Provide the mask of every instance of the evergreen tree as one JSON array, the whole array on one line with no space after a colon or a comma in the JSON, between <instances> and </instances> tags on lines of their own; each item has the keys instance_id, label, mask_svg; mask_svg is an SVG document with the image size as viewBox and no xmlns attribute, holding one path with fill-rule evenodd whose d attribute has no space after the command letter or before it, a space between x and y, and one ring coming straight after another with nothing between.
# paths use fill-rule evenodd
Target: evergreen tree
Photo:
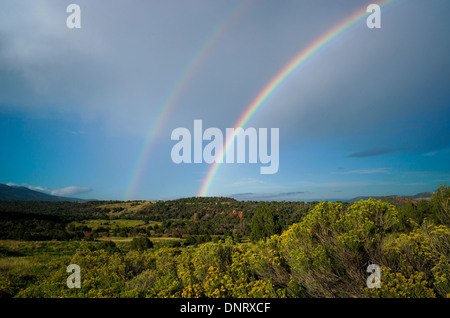
<instances>
[{"instance_id":1,"label":"evergreen tree","mask_svg":"<svg viewBox=\"0 0 450 318\"><path fill-rule=\"evenodd\" d=\"M131 243L131 249L134 250L145 250L151 248L153 248L153 243L148 238L144 237L140 237L136 238L133 238L132 242Z\"/></svg>"},{"instance_id":2,"label":"evergreen tree","mask_svg":"<svg viewBox=\"0 0 450 318\"><path fill-rule=\"evenodd\" d=\"M433 215L438 224L450 225L450 186L445 185L440 185L437 191L432 198L431 201L433 211Z\"/></svg>"},{"instance_id":3,"label":"evergreen tree","mask_svg":"<svg viewBox=\"0 0 450 318\"><path fill-rule=\"evenodd\" d=\"M273 210L266 206L262 206L264 207L259 208L252 218L251 229L251 240L255 242L256 241L267 238L275 234L279 234L281 231L281 227L279 223L277 214Z\"/></svg>"}]
</instances>

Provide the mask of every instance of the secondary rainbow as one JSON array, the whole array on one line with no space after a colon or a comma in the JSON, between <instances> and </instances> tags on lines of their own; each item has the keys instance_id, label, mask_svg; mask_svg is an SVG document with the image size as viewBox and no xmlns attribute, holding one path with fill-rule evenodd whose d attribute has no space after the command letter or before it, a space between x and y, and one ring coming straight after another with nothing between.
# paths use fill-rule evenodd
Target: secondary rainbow
<instances>
[{"instance_id":1,"label":"secondary rainbow","mask_svg":"<svg viewBox=\"0 0 450 318\"><path fill-rule=\"evenodd\" d=\"M318 38L289 62L264 88L254 99L249 105L234 126L235 130L240 127L243 128L255 113L267 99L281 84L291 74L310 57L332 40L368 15L367 8L365 8L356 12L340 23ZM219 162L214 162L209 169L198 194L201 197L206 196L211 186L212 182L218 171L220 166ZM225 142L225 146L219 155L223 159L230 146L233 145L236 134L232 134ZM382 7L395 0L386 0L377 3Z\"/></svg>"},{"instance_id":2,"label":"secondary rainbow","mask_svg":"<svg viewBox=\"0 0 450 318\"><path fill-rule=\"evenodd\" d=\"M249 4L251 0L246 0L235 7L213 31L204 43L183 70L174 85L169 95L152 122L145 136L143 146L137 158L138 158L133 170L130 180L126 188L125 199L131 199L135 193L136 189L140 182L140 178L143 174L146 165L150 159L151 151L158 135L171 112L188 85L191 79L202 63L212 50L218 41L245 10Z\"/></svg>"}]
</instances>

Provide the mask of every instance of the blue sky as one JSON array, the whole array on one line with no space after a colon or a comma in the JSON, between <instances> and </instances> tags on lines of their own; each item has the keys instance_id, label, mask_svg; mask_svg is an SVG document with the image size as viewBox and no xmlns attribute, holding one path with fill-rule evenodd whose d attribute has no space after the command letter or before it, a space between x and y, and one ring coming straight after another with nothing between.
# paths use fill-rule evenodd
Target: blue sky
<instances>
[{"instance_id":1,"label":"blue sky","mask_svg":"<svg viewBox=\"0 0 450 318\"><path fill-rule=\"evenodd\" d=\"M175 143L170 137L174 128L185 127L192 131L194 119L202 119L204 128L216 127L222 130L233 126L248 105L270 80L294 57L316 39L358 9L367 7L373 1L291 0L250 0L241 8L236 0L94 1L27 0L23 1L1 1L0 7L0 183L26 186L43 192L89 199L168 199L196 196L211 165L205 164L174 164L169 156ZM412 194L436 190L439 184L450 183L450 36L450 3L446 0L394 0L391 5L382 8L382 29L368 29L363 20L330 42L288 77L250 120L247 127L280 129L279 172L272 175L260 175L259 164L224 164L220 168L207 195L232 196L240 199L275 200L347 199L362 195ZM185 70L220 24L222 30L200 60L159 132L133 192L127 197L149 128ZM66 8L72 2L81 6L81 29L68 29Z\"/></svg>"}]
</instances>

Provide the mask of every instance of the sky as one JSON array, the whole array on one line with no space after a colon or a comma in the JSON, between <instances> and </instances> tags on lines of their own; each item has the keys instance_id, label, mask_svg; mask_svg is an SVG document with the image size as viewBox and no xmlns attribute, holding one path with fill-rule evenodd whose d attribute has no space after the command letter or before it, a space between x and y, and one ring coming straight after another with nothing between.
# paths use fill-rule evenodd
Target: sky
<instances>
[{"instance_id":1,"label":"sky","mask_svg":"<svg viewBox=\"0 0 450 318\"><path fill-rule=\"evenodd\" d=\"M179 142L171 138L172 131L181 127L188 129L194 139L194 120L202 120L203 130L212 127L224 132L234 126L254 99L287 64L312 43L356 12L377 1L291 0L166 0L162 1L114 0L25 0L0 2L0 183L25 187L50 194L101 200L165 200L198 195L212 167L209 163L174 163L170 151ZM450 36L450 1L394 0L381 8L381 28L368 28L365 17L332 39L301 64L268 96L244 128L279 128L279 170L273 174L260 174L261 163L220 163L205 195L232 197L243 200L280 200L295 201L349 199L358 196L407 195L436 190L440 184L450 184ZM69 28L67 7L73 3L80 5L80 28Z\"/></svg>"}]
</instances>

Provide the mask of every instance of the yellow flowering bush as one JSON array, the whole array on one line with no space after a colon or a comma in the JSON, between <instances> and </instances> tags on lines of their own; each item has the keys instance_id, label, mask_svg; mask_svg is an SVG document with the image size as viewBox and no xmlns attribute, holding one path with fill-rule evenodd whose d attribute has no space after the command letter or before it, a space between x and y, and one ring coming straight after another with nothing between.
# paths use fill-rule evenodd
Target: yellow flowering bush
<instances>
[{"instance_id":1,"label":"yellow flowering bush","mask_svg":"<svg viewBox=\"0 0 450 318\"><path fill-rule=\"evenodd\" d=\"M429 283L425 278L425 273L417 271L405 276L403 273L395 273L389 268L385 267L381 267L381 288L371 288L365 287L364 290L367 296L379 298L381 297L386 298L435 298L436 296L433 290L428 287Z\"/></svg>"},{"instance_id":2,"label":"yellow flowering bush","mask_svg":"<svg viewBox=\"0 0 450 318\"><path fill-rule=\"evenodd\" d=\"M449 258L443 255L442 254L438 262L431 270L433 274L434 280L434 288L439 296L443 297L450 298L450 265Z\"/></svg>"},{"instance_id":3,"label":"yellow flowering bush","mask_svg":"<svg viewBox=\"0 0 450 318\"><path fill-rule=\"evenodd\" d=\"M434 289L439 296L446 297L450 292L450 285L449 281L450 275L450 267L449 263L450 257L450 229L443 225L436 225L425 222L422 226L409 233L403 233L395 240L385 245L385 253L390 266L396 269L396 271L405 275L413 275L417 273L422 273L427 281L427 286Z\"/></svg>"},{"instance_id":4,"label":"yellow flowering bush","mask_svg":"<svg viewBox=\"0 0 450 318\"><path fill-rule=\"evenodd\" d=\"M282 241L280 236L274 235L264 241L260 241L254 250L244 255L249 255L249 260L247 261L252 271L258 275L262 279L266 281L271 281L276 286L281 286L285 287L289 281L290 277L290 267L287 260L284 255L281 248Z\"/></svg>"},{"instance_id":5,"label":"yellow flowering bush","mask_svg":"<svg viewBox=\"0 0 450 318\"><path fill-rule=\"evenodd\" d=\"M356 202L346 209L342 203L324 202L319 204L299 223L293 225L281 235L282 249L291 269L294 281L304 287L311 296L331 297L336 296L355 296L359 294L357 286L365 283L364 277L366 276L364 270L369 260L373 262L380 254L382 238L394 228L398 222L397 213L393 205L370 199L366 201Z\"/></svg>"}]
</instances>

